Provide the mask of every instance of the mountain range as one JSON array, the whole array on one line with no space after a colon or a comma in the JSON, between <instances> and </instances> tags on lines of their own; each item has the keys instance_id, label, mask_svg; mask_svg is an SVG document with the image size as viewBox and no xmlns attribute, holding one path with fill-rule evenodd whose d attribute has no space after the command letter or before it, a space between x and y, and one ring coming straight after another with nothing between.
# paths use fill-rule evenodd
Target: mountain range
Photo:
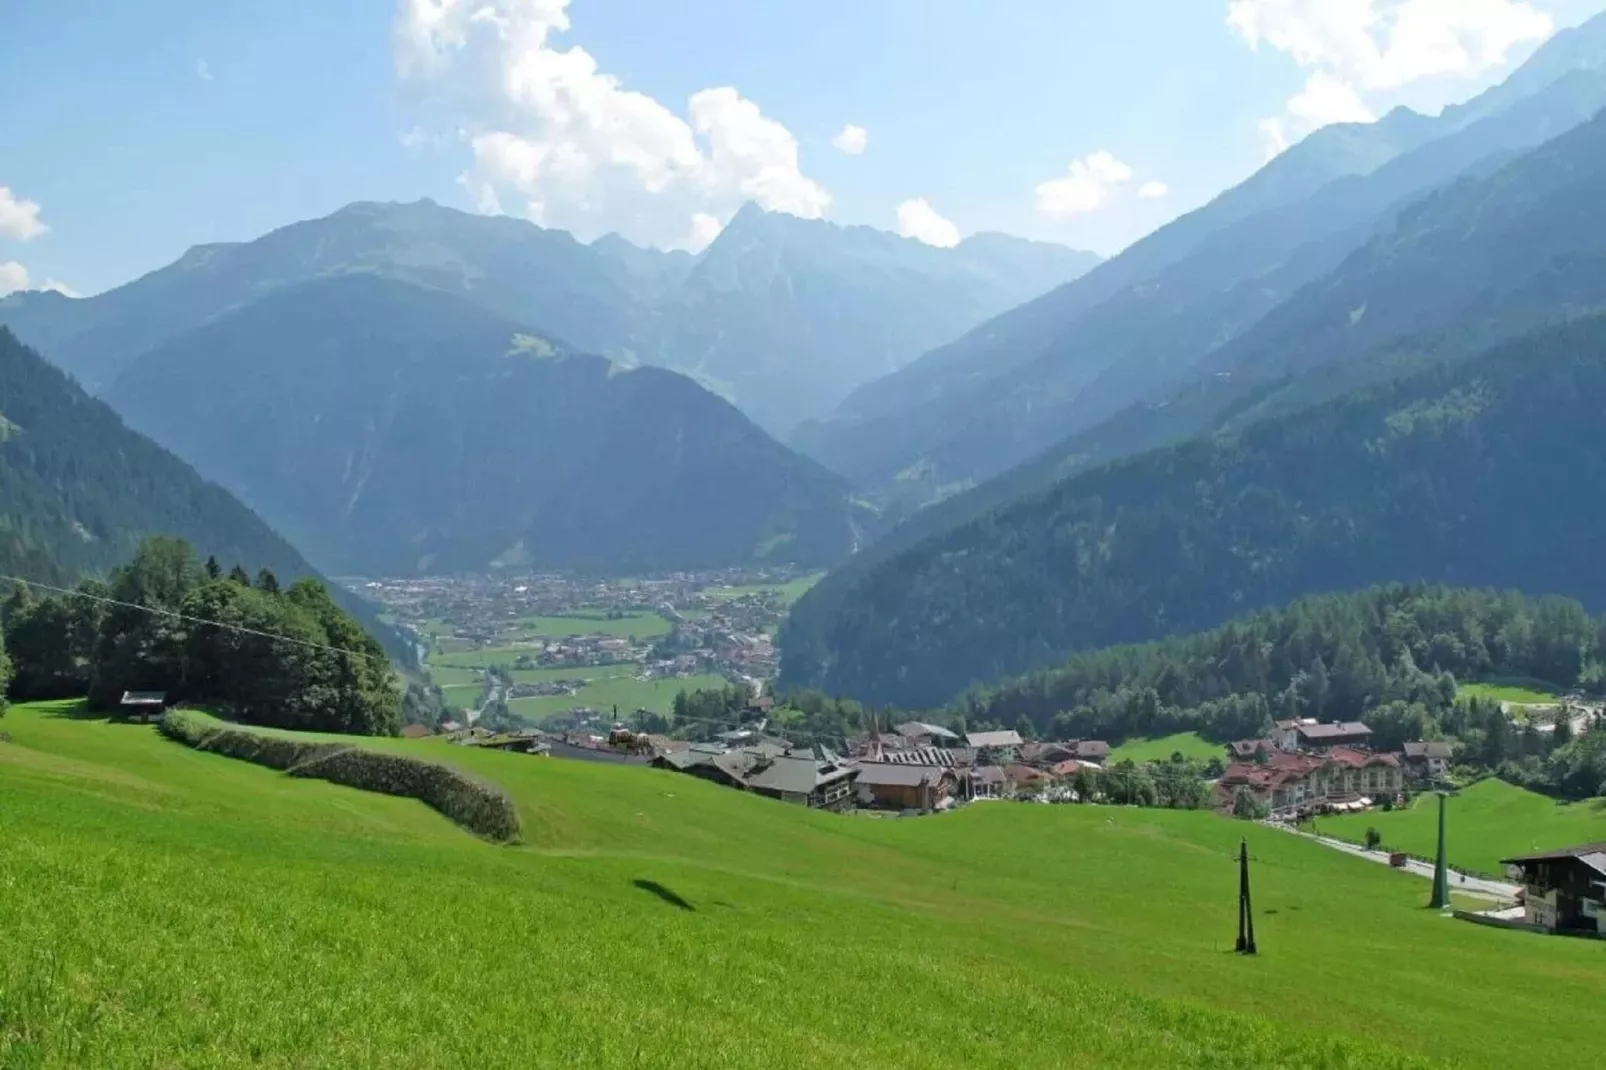
<instances>
[{"instance_id":1,"label":"mountain range","mask_svg":"<svg viewBox=\"0 0 1606 1070\"><path fill-rule=\"evenodd\" d=\"M586 354L453 294L358 272L289 285L156 346L123 369L105 395L131 423L249 502L322 566L340 573L400 575L487 570L493 566L645 572L781 560L812 567L836 563L852 552L870 515L851 501L846 481L774 441L733 407L680 374L657 368L628 366Z\"/></svg>"},{"instance_id":2,"label":"mountain range","mask_svg":"<svg viewBox=\"0 0 1606 1070\"><path fill-rule=\"evenodd\" d=\"M189 541L201 556L215 555L225 569L239 563L252 574L269 568L286 586L296 578L319 575L304 557L261 519L222 488L204 480L177 457L127 427L109 405L86 394L76 383L0 327L0 575L66 587L87 574L102 574L130 559L143 537L155 534L177 535ZM397 656L409 661L413 655L396 632L379 621L374 607L331 585L331 593Z\"/></svg>"},{"instance_id":3,"label":"mountain range","mask_svg":"<svg viewBox=\"0 0 1606 1070\"><path fill-rule=\"evenodd\" d=\"M942 704L971 686L1054 663L1071 652L1195 631L1313 592L1355 589L1379 582L1419 580L1570 595L1592 606L1606 605L1606 583L1597 567L1606 506L1593 489L1606 479L1606 453L1596 443L1606 389L1606 317L1595 317L1521 337L1471 361L1447 364L1231 433L1196 439L1098 467L924 541L839 585L821 584L796 604L783 634L782 682L910 708Z\"/></svg>"},{"instance_id":4,"label":"mountain range","mask_svg":"<svg viewBox=\"0 0 1606 1070\"><path fill-rule=\"evenodd\" d=\"M371 274L458 296L515 323L537 325L546 336L622 363L655 365L681 370L732 401L774 434L785 435L798 421L825 414L850 391L997 314L1081 274L1099 261L1093 254L996 234L976 235L947 250L876 230L805 220L746 205L701 255L639 248L613 235L586 246L565 233L507 217L474 216L422 201L409 204L357 203L322 218L288 225L253 241L199 246L166 267L96 297L75 300L53 292L19 294L0 300L0 321L96 391L104 389L140 354L286 285L346 274Z\"/></svg>"},{"instance_id":5,"label":"mountain range","mask_svg":"<svg viewBox=\"0 0 1606 1070\"><path fill-rule=\"evenodd\" d=\"M1606 309L1606 234L1592 206L1606 174L1606 18L1558 37L1503 86L1433 121L1456 129L1417 142L1366 173L1345 175L1277 209L1238 217L1215 240L1186 234L1193 248L1149 281L1095 301L1087 297L1102 275L1131 270L1123 256L949 347L951 357L992 331L1038 317L1041 339L1095 337L1127 347L1102 367L1103 351L1050 347L1014 367L1042 374L1032 409L988 408L1009 391L952 379L950 431L968 447L894 457L836 425L831 442L869 468L836 463L861 479L964 484L1015 461L1031 426L1065 432L1026 461L914 515L821 582L796 606L783 638L783 679L884 702L941 703L968 685L1052 662L1076 649L1212 625L1234 614L1316 590L1419 577L1502 583L1593 598L1600 592L1550 561L1585 567L1573 541L1598 528L1587 515L1561 535L1528 535L1486 513L1483 502L1573 502L1559 474L1586 465L1551 438L1514 430L1505 455L1478 440L1515 421L1543 421L1547 404L1583 443L1586 412L1606 399L1584 347L1606 341L1598 322L1567 332L1554 326ZM1233 282L1221 244L1295 258ZM1145 304L1143 290L1179 294L1189 264L1214 266L1228 285L1212 288L1201 267L1194 298ZM1473 399L1465 424L1409 415L1436 397ZM920 425L886 410L875 421L883 444ZM1403 421L1417 430L1392 446L1376 430ZM1231 328L1192 344L1180 324L1205 337L1212 322ZM908 380L933 365L934 354L893 377ZM1078 301L1090 304L1056 321L1053 306ZM1409 488L1425 489L1432 508L1420 508Z\"/></svg>"},{"instance_id":6,"label":"mountain range","mask_svg":"<svg viewBox=\"0 0 1606 1070\"><path fill-rule=\"evenodd\" d=\"M923 487L928 497L973 485L1141 405L1163 405L1178 391L1254 358L1265 369L1305 344L1301 329L1271 333L1316 291L1355 254L1394 233L1400 216L1434 192L1486 174L1592 118L1606 103L1606 20L1599 19L1554 38L1504 84L1432 118L1399 109L1373 125L1327 127L1282 155L1243 185L1163 228L1085 276L996 319L851 395L832 418L799 429L793 445L867 487ZM1324 319L1333 359L1361 352L1381 340L1392 320L1374 313L1363 330L1351 331L1346 318L1363 304L1359 301ZM1395 302L1413 301L1414 290L1395 290Z\"/></svg>"}]
</instances>

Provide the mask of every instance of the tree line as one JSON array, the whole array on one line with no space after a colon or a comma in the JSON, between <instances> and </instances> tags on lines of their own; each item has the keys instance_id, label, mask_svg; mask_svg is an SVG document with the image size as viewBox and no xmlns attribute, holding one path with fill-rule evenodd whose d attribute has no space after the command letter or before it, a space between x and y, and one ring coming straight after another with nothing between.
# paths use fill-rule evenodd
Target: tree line
<instances>
[{"instance_id":1,"label":"tree line","mask_svg":"<svg viewBox=\"0 0 1606 1070\"><path fill-rule=\"evenodd\" d=\"M402 693L381 645L334 602L324 585L306 577L282 589L272 570L262 569L254 579L238 564L226 574L215 557L201 563L185 540L162 536L144 539L128 563L114 570L108 580L85 579L74 594L38 598L26 584L16 584L0 609L0 626L11 665L7 691L14 702L86 696L92 709L115 710L125 691L164 691L170 701L206 706L243 723L290 729L360 734L393 734L402 723Z\"/></svg>"}]
</instances>

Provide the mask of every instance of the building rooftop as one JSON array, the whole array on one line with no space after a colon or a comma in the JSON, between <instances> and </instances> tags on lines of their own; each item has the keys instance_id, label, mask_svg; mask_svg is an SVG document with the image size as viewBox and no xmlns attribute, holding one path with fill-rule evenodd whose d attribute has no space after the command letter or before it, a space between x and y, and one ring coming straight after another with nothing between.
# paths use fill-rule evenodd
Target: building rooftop
<instances>
[{"instance_id":1,"label":"building rooftop","mask_svg":"<svg viewBox=\"0 0 1606 1070\"><path fill-rule=\"evenodd\" d=\"M862 763L859 767L858 783L872 785L917 787L935 783L951 771L943 767L882 763Z\"/></svg>"},{"instance_id":2,"label":"building rooftop","mask_svg":"<svg viewBox=\"0 0 1606 1070\"><path fill-rule=\"evenodd\" d=\"M1595 843L1502 859L1502 865L1552 861L1562 861L1573 858L1606 877L1606 842Z\"/></svg>"},{"instance_id":3,"label":"building rooftop","mask_svg":"<svg viewBox=\"0 0 1606 1070\"><path fill-rule=\"evenodd\" d=\"M810 757L781 757L746 778L747 785L754 789L774 791L786 794L808 794L820 786L856 774L858 766L823 764Z\"/></svg>"},{"instance_id":4,"label":"building rooftop","mask_svg":"<svg viewBox=\"0 0 1606 1070\"><path fill-rule=\"evenodd\" d=\"M1298 733L1304 738L1318 741L1328 739L1344 738L1371 734L1371 729L1362 722L1335 722L1315 724L1302 723L1297 726Z\"/></svg>"},{"instance_id":5,"label":"building rooftop","mask_svg":"<svg viewBox=\"0 0 1606 1070\"><path fill-rule=\"evenodd\" d=\"M1450 743L1445 741L1418 741L1405 743L1403 748L1405 756L1409 758L1449 760L1452 756L1452 747Z\"/></svg>"},{"instance_id":6,"label":"building rooftop","mask_svg":"<svg viewBox=\"0 0 1606 1070\"><path fill-rule=\"evenodd\" d=\"M1002 747L1020 746L1023 742L1019 734L1013 730L970 733L966 735L966 744L973 748Z\"/></svg>"},{"instance_id":7,"label":"building rooftop","mask_svg":"<svg viewBox=\"0 0 1606 1070\"><path fill-rule=\"evenodd\" d=\"M937 739L958 741L959 735L944 727L923 722L911 721L894 726L894 731L900 735L910 737L928 736Z\"/></svg>"}]
</instances>

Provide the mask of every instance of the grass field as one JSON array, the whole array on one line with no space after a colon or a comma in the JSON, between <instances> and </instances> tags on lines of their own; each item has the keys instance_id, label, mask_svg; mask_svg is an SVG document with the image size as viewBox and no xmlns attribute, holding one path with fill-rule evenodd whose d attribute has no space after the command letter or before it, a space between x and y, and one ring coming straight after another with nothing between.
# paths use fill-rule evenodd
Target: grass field
<instances>
[{"instance_id":1,"label":"grass field","mask_svg":"<svg viewBox=\"0 0 1606 1070\"><path fill-rule=\"evenodd\" d=\"M564 638L576 635L600 635L639 639L652 639L669 633L673 628L666 619L656 614L634 614L616 619L608 619L604 614L578 611L570 614L523 618L518 622L519 630L524 634L549 638Z\"/></svg>"},{"instance_id":2,"label":"grass field","mask_svg":"<svg viewBox=\"0 0 1606 1070\"><path fill-rule=\"evenodd\" d=\"M511 699L508 704L513 713L537 722L579 706L585 706L607 714L616 705L622 717L640 707L667 715L678 691L723 687L726 683L723 677L705 674L691 677L643 681L634 678L636 665L625 666L568 670L569 678L579 676L593 681L574 695Z\"/></svg>"},{"instance_id":3,"label":"grass field","mask_svg":"<svg viewBox=\"0 0 1606 1070\"><path fill-rule=\"evenodd\" d=\"M773 592L777 594L784 605L790 605L798 600L822 578L825 573L816 573L795 579L785 584L777 585L760 585L712 587L702 592L714 598L732 599L767 592Z\"/></svg>"},{"instance_id":4,"label":"grass field","mask_svg":"<svg viewBox=\"0 0 1606 1070\"><path fill-rule=\"evenodd\" d=\"M1487 683L1460 684L1457 689L1457 697L1476 698L1520 704L1548 704L1557 702L1560 698L1556 693L1529 686Z\"/></svg>"},{"instance_id":5,"label":"grass field","mask_svg":"<svg viewBox=\"0 0 1606 1070\"><path fill-rule=\"evenodd\" d=\"M993 804L934 819L870 821L800 810L671 773L388 740L371 745L448 760L504 786L520 803L527 843L499 848L470 837L421 804L295 778L162 740L153 729L58 716L59 706L14 709L0 756L0 1066L528 1067L533 1066L810 1068L837 1064L936 1067L1339 1067L1577 1065L1599 1046L1593 1013L1606 997L1600 945L1477 928L1421 910L1423 882L1278 832L1201 813ZM1236 871L1229 857L1241 834L1252 845L1260 956L1231 955Z\"/></svg>"},{"instance_id":6,"label":"grass field","mask_svg":"<svg viewBox=\"0 0 1606 1070\"><path fill-rule=\"evenodd\" d=\"M482 681L482 675L470 667L452 664L440 661L431 661L427 667L433 682L442 688L472 685L478 686ZM452 658L451 654L437 657Z\"/></svg>"},{"instance_id":7,"label":"grass field","mask_svg":"<svg viewBox=\"0 0 1606 1070\"><path fill-rule=\"evenodd\" d=\"M1599 802L1563 803L1492 778L1474 784L1448 800L1446 822L1448 859L1453 866L1489 874L1501 875L1500 858L1586 843L1606 841L1606 807ZM1359 843L1364 843L1367 827L1377 827L1387 847L1431 858L1437 850L1437 800L1427 793L1415 798L1411 809L1320 818L1315 826L1322 833Z\"/></svg>"},{"instance_id":8,"label":"grass field","mask_svg":"<svg viewBox=\"0 0 1606 1070\"><path fill-rule=\"evenodd\" d=\"M1205 740L1196 733L1180 733L1169 736L1150 740L1130 740L1111 750L1110 762L1129 760L1136 762L1163 762L1169 760L1173 753L1181 752L1186 758L1204 760L1214 757L1224 759L1225 751L1223 746Z\"/></svg>"}]
</instances>

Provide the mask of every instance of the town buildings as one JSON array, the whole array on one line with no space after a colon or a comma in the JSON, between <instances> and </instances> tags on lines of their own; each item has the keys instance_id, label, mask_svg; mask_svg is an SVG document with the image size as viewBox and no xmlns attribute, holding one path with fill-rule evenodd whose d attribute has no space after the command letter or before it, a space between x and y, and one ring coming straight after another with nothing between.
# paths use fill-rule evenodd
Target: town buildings
<instances>
[{"instance_id":1,"label":"town buildings","mask_svg":"<svg viewBox=\"0 0 1606 1070\"><path fill-rule=\"evenodd\" d=\"M1305 750L1321 752L1338 746L1365 747L1369 745L1372 733L1368 726L1359 722L1319 722L1311 718L1276 721L1273 741L1279 749L1290 752Z\"/></svg>"},{"instance_id":2,"label":"town buildings","mask_svg":"<svg viewBox=\"0 0 1606 1070\"><path fill-rule=\"evenodd\" d=\"M1404 760L1408 776L1415 781L1432 781L1448 774L1452 757L1452 745L1445 741L1417 741L1404 743Z\"/></svg>"},{"instance_id":3,"label":"town buildings","mask_svg":"<svg viewBox=\"0 0 1606 1070\"><path fill-rule=\"evenodd\" d=\"M1272 749L1259 760L1232 763L1218 782L1216 792L1218 807L1231 809L1240 788L1247 788L1256 799L1269 807L1274 816L1341 806L1366 805L1367 800L1397 796L1405 787L1402 763L1396 754L1371 752L1349 747L1333 747L1321 753Z\"/></svg>"}]
</instances>

